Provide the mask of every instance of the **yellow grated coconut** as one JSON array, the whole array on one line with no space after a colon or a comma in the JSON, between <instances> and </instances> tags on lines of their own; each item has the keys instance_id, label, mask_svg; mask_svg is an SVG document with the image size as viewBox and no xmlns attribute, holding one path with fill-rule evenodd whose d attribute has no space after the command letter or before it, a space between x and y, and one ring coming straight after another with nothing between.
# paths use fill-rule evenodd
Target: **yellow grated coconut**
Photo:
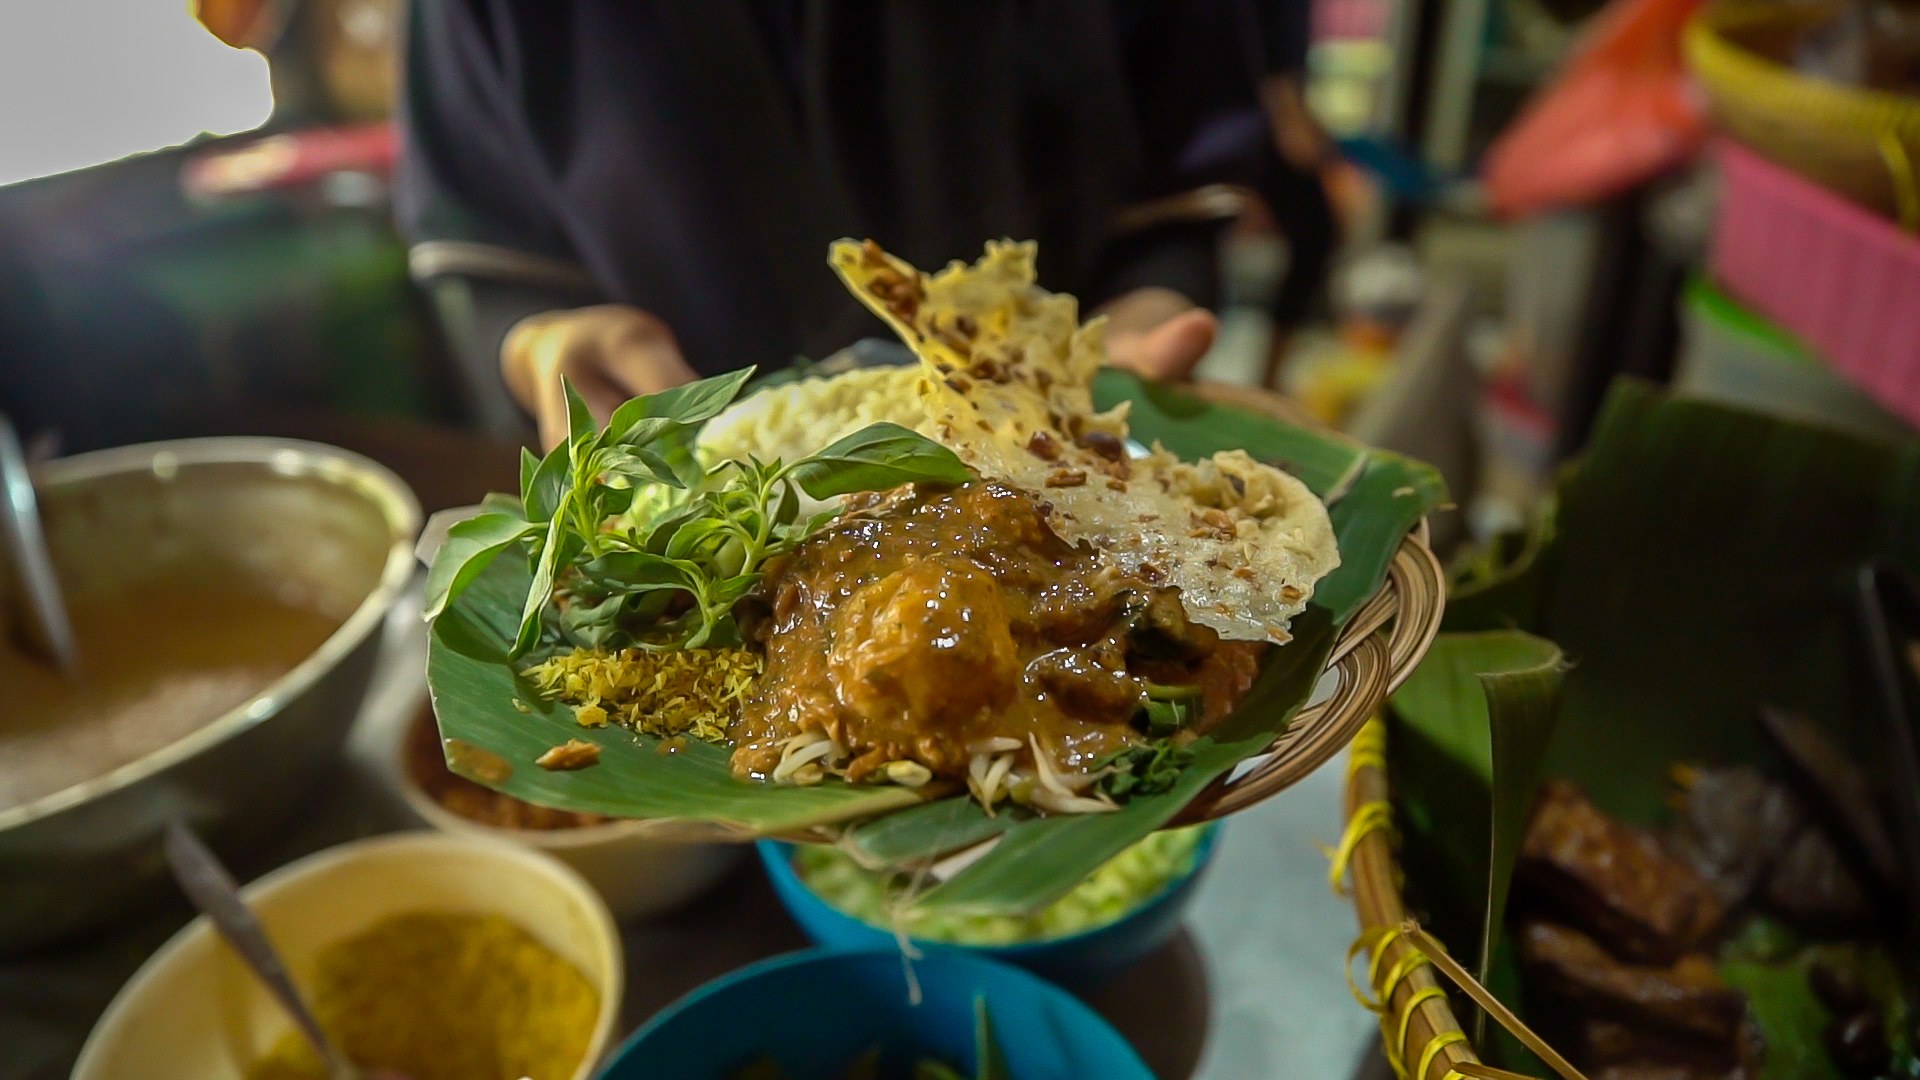
<instances>
[{"instance_id":1,"label":"yellow grated coconut","mask_svg":"<svg viewBox=\"0 0 1920 1080\"><path fill-rule=\"evenodd\" d=\"M760 656L740 649L700 649L664 651L581 649L549 659L525 671L544 697L571 705L581 726L601 726L611 722L661 738L688 734L708 742L725 744L729 725L761 671Z\"/></svg>"}]
</instances>

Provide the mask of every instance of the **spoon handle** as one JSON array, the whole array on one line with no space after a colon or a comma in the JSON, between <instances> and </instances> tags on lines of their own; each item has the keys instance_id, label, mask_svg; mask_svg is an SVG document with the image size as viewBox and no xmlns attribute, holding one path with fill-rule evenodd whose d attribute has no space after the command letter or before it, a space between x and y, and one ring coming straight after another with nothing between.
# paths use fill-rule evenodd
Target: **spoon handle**
<instances>
[{"instance_id":1,"label":"spoon handle","mask_svg":"<svg viewBox=\"0 0 1920 1080\"><path fill-rule=\"evenodd\" d=\"M256 916L240 897L234 880L212 852L188 827L177 821L168 825L165 840L165 853L171 872L181 889L266 986L325 1061L333 1080L356 1080L360 1073L330 1040L306 1006Z\"/></svg>"},{"instance_id":2,"label":"spoon handle","mask_svg":"<svg viewBox=\"0 0 1920 1080\"><path fill-rule=\"evenodd\" d=\"M12 422L0 413L0 535L11 554L25 595L24 599L36 646L45 650L63 674L72 675L79 665L77 646L43 534L35 493L18 436Z\"/></svg>"}]
</instances>

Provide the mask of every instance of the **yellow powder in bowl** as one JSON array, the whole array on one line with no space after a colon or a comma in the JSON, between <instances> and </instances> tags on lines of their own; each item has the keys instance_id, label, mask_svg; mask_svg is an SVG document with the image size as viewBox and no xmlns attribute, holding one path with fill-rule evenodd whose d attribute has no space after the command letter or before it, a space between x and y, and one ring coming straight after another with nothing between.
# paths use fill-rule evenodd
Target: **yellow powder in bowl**
<instances>
[{"instance_id":1,"label":"yellow powder in bowl","mask_svg":"<svg viewBox=\"0 0 1920 1080\"><path fill-rule=\"evenodd\" d=\"M586 1054L599 1010L598 992L580 970L508 920L494 915L418 912L390 917L319 952L313 981L304 988L321 1025L360 1067L396 1070L418 1080L569 1080ZM248 1080L326 1080L328 1074L318 1055L298 1032L291 1032L247 1072Z\"/></svg>"}]
</instances>

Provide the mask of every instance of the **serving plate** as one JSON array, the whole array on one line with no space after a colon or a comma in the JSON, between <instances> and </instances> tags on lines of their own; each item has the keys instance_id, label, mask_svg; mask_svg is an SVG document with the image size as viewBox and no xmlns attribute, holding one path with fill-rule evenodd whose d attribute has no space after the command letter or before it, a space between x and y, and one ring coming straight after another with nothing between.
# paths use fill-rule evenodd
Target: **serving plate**
<instances>
[{"instance_id":1,"label":"serving plate","mask_svg":"<svg viewBox=\"0 0 1920 1080\"><path fill-rule=\"evenodd\" d=\"M732 778L726 748L692 740L661 753L655 739L612 727L582 728L566 705L542 699L508 661L531 571L517 558L492 562L435 622L428 675L453 771L529 802L640 821L663 838L742 840L762 836L851 843L873 862L909 866L998 840L979 860L958 868L918 902L959 911L1006 913L1028 910L1061 893L1133 841L1156 829L1217 818L1248 808L1298 781L1334 755L1413 669L1438 628L1444 592L1440 567L1428 545L1425 514L1445 500L1444 485L1431 467L1339 437L1269 392L1213 385L1178 389L1107 369L1094 382L1096 408L1129 403L1135 437L1162 444L1187 461L1238 448L1291 472L1327 503L1343 564L1319 582L1307 610L1293 620L1291 644L1270 652L1245 700L1190 746L1191 760L1164 789L1132 795L1117 812L1047 817L986 812L966 796L942 789L830 783L808 786L753 784ZM594 768L562 773L531 767L535 758L569 739L589 740L601 750Z\"/></svg>"}]
</instances>

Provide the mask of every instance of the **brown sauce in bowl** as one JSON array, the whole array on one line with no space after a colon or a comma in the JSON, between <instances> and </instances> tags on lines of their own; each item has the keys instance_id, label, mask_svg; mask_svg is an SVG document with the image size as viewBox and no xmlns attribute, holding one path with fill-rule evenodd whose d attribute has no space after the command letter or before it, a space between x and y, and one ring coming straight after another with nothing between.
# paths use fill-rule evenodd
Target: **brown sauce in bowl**
<instances>
[{"instance_id":1,"label":"brown sauce in bowl","mask_svg":"<svg viewBox=\"0 0 1920 1080\"><path fill-rule=\"evenodd\" d=\"M1223 715L1251 684L1259 647L1221 641L1211 629L1186 621L1174 591L1106 565L1088 548L1069 545L1045 526L1045 501L999 483L978 481L947 490L905 491L854 507L770 570L764 588L772 610L757 629L766 646L765 671L731 733L735 774L766 778L779 762L785 740L808 731L825 731L855 755L847 775L856 781L886 762L909 758L949 777L965 771L975 746L1010 737L1024 746L1032 734L1062 769L1080 771L1145 737L1135 725L1150 681L1201 686L1206 715Z\"/></svg>"},{"instance_id":2,"label":"brown sauce in bowl","mask_svg":"<svg viewBox=\"0 0 1920 1080\"><path fill-rule=\"evenodd\" d=\"M256 696L320 647L342 620L234 582L196 581L152 582L103 596L76 595L68 600L83 670L71 680L0 638L0 811L22 805L133 762L180 739Z\"/></svg>"}]
</instances>

